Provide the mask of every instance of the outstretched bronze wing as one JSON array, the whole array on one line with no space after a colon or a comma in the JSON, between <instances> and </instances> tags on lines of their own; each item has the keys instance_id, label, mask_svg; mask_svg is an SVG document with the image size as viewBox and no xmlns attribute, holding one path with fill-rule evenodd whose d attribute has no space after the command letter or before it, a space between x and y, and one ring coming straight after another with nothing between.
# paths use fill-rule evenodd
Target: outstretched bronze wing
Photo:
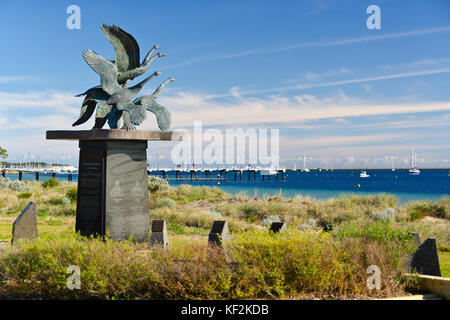
<instances>
[{"instance_id":1,"label":"outstretched bronze wing","mask_svg":"<svg viewBox=\"0 0 450 320\"><path fill-rule=\"evenodd\" d=\"M169 110L165 107L157 103L152 95L145 96L139 97L132 101L137 105L142 105L146 110L151 112L155 114L157 120L158 126L162 131L169 131L171 127L171 115Z\"/></svg>"},{"instance_id":2,"label":"outstretched bronze wing","mask_svg":"<svg viewBox=\"0 0 450 320\"><path fill-rule=\"evenodd\" d=\"M140 50L137 42L134 37L119 27L114 25L110 26L103 24L102 29L105 36L110 42L113 46L115 50L115 62L117 66L119 73L137 68L140 66Z\"/></svg>"}]
</instances>

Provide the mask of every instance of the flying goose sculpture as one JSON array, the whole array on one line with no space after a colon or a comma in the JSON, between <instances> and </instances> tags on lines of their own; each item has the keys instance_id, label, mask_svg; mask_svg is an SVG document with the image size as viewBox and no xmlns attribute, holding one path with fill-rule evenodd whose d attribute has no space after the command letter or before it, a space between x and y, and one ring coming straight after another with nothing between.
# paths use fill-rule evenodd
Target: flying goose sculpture
<instances>
[{"instance_id":1,"label":"flying goose sculpture","mask_svg":"<svg viewBox=\"0 0 450 320\"><path fill-rule=\"evenodd\" d=\"M133 36L129 34L119 27L114 25L110 26L103 24L102 28L101 28L105 36L115 49L115 61L112 61L116 64L118 71L118 83L127 86L129 81L145 73L148 69L151 63L157 58L165 56L163 53L158 53L151 58L151 54L156 50L160 48L158 45L154 45L152 49L148 52L141 65L140 60L140 50L137 42Z\"/></svg>"},{"instance_id":2,"label":"flying goose sculpture","mask_svg":"<svg viewBox=\"0 0 450 320\"><path fill-rule=\"evenodd\" d=\"M142 88L145 83L161 73L157 71L133 87L128 88L129 81L140 75L144 74L155 59L166 55L159 53L153 56L153 52L161 47L156 45L149 51L141 64L139 64L139 47L135 39L129 34L117 26L110 26L103 24L102 29L105 36L111 43L115 50L115 60L109 60L89 50L83 51L83 57L90 67L100 75L102 85L93 87L78 96L85 96L81 109L79 119L71 126L76 126L86 122L92 116L97 105L94 128L102 128L107 121L111 129L123 128L129 130L135 130L134 124L138 125L146 118L145 110L153 112L157 119L158 125L161 130L170 130L170 112L164 107L153 101L160 93L165 84L175 80L170 78L160 85L152 95L141 97L136 99L138 106L134 107L131 100Z\"/></svg>"}]
</instances>

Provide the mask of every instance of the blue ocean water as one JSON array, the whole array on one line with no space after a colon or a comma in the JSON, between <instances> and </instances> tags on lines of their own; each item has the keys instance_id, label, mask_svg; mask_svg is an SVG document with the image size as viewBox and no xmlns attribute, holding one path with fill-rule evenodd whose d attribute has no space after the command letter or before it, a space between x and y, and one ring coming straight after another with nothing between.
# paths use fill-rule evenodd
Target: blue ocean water
<instances>
[{"instance_id":1,"label":"blue ocean water","mask_svg":"<svg viewBox=\"0 0 450 320\"><path fill-rule=\"evenodd\" d=\"M170 181L171 185L187 184L194 185L206 185L219 187L225 191L233 194L244 192L249 196L256 194L261 198L265 195L281 194L284 198L290 198L296 195L308 196L320 200L325 200L345 194L375 194L382 193L393 194L398 198L399 204L414 200L438 200L443 197L450 195L450 178L448 169L422 169L420 175L410 175L407 169L399 169L395 171L378 169L374 170L367 169L366 173L371 176L367 178L360 178L360 170L332 170L324 171L312 170L308 172L286 170L284 181L280 175L277 181L273 175L270 180L264 180L257 174L255 182L252 174L248 181L248 174L244 173L239 181L239 173L235 182L233 173L229 172L227 181L200 181ZM185 174L185 178L189 178L189 174ZM212 175L217 176L217 172Z\"/></svg>"},{"instance_id":2,"label":"blue ocean water","mask_svg":"<svg viewBox=\"0 0 450 320\"><path fill-rule=\"evenodd\" d=\"M217 181L218 171L212 172L211 176L217 180L204 180L204 173L197 173L202 179L191 181L189 173L183 173L184 181L175 181L175 173L169 173L169 184L174 186L183 184L196 185L216 186L231 194L243 192L252 198L256 193L260 198L266 195L280 194L287 199L297 195L308 196L320 200L325 200L345 194L370 194L385 193L395 195L401 204L414 200L437 200L446 196L450 196L450 178L448 169L422 169L420 175L410 175L408 170L402 169L393 170L367 169L368 178L359 178L360 170L332 170L324 171L312 170L308 172L289 170L285 171L285 179L281 180L281 173L277 181L273 175L269 181L267 177L263 181L261 176L257 172L255 181L252 173L249 181L247 172L243 172L241 181L238 173L235 181L233 171L227 174L228 180ZM35 174L23 174L23 180L35 180ZM40 182L52 178L50 174L40 174ZM57 180L67 180L67 175L57 175ZM13 181L19 177L15 175L6 175ZM151 175L162 176L162 172L153 172ZM73 175L73 182L77 181L77 175Z\"/></svg>"}]
</instances>

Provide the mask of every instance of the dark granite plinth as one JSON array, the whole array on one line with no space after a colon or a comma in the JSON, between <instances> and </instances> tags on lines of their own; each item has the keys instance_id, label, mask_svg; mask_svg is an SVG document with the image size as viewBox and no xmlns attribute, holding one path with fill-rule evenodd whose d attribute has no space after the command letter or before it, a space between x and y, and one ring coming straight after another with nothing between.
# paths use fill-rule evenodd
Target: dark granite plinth
<instances>
[{"instance_id":1,"label":"dark granite plinth","mask_svg":"<svg viewBox=\"0 0 450 320\"><path fill-rule=\"evenodd\" d=\"M286 228L286 224L282 222L273 222L270 227L269 231L271 231L275 233L282 233L284 232Z\"/></svg>"},{"instance_id":2,"label":"dark granite plinth","mask_svg":"<svg viewBox=\"0 0 450 320\"><path fill-rule=\"evenodd\" d=\"M428 238L423 244L419 246L418 250L413 254L411 264L411 269L416 271L421 274L440 277L441 273L438 256L436 242L435 238Z\"/></svg>"},{"instance_id":3,"label":"dark granite plinth","mask_svg":"<svg viewBox=\"0 0 450 320\"><path fill-rule=\"evenodd\" d=\"M81 140L80 145L80 150L76 228L83 236L107 236L114 240L125 240L130 238L139 242L146 241L149 235L150 227L148 201L146 141L131 141L127 140L109 141Z\"/></svg>"},{"instance_id":4,"label":"dark granite plinth","mask_svg":"<svg viewBox=\"0 0 450 320\"><path fill-rule=\"evenodd\" d=\"M38 237L37 221L36 210L36 206L34 202L30 202L28 205L16 219L13 224L12 233L13 238L12 239L12 244L16 243L19 239L32 239Z\"/></svg>"},{"instance_id":5,"label":"dark granite plinth","mask_svg":"<svg viewBox=\"0 0 450 320\"><path fill-rule=\"evenodd\" d=\"M135 241L142 242L149 240L150 224L148 201L147 163L146 151L147 147L147 141L181 141L184 137L183 133L155 131L135 131L94 129L92 130L71 130L47 131L46 135L47 139L58 140L79 140L80 153L79 164L78 191L76 223L76 230L84 236L108 236L114 240L123 240L131 238Z\"/></svg>"},{"instance_id":6,"label":"dark granite plinth","mask_svg":"<svg viewBox=\"0 0 450 320\"><path fill-rule=\"evenodd\" d=\"M214 221L209 234L208 239L208 244L212 246L222 246L224 241L226 241L228 237L228 225L226 221Z\"/></svg>"}]
</instances>

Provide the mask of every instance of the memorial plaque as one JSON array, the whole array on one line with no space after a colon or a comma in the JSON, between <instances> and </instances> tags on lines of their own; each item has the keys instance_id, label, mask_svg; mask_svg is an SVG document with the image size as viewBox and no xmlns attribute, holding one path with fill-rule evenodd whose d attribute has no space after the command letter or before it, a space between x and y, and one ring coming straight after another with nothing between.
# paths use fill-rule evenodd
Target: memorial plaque
<instances>
[{"instance_id":1,"label":"memorial plaque","mask_svg":"<svg viewBox=\"0 0 450 320\"><path fill-rule=\"evenodd\" d=\"M113 240L122 240L129 239L131 235L133 240L140 242L148 240L150 229L150 222L148 202L147 159L146 154L147 142L139 141L129 141L125 142L107 142L107 153L106 160L107 164L106 173L105 216L105 230Z\"/></svg>"},{"instance_id":2,"label":"memorial plaque","mask_svg":"<svg viewBox=\"0 0 450 320\"><path fill-rule=\"evenodd\" d=\"M281 233L285 232L286 226L286 224L282 222L272 222L272 223L269 230L275 233Z\"/></svg>"},{"instance_id":3,"label":"memorial plaque","mask_svg":"<svg viewBox=\"0 0 450 320\"><path fill-rule=\"evenodd\" d=\"M34 202L30 202L27 206L22 212L16 219L13 224L12 233L13 238L12 239L12 244L16 243L20 239L32 239L37 237L38 235L37 223L36 206Z\"/></svg>"},{"instance_id":4,"label":"memorial plaque","mask_svg":"<svg viewBox=\"0 0 450 320\"><path fill-rule=\"evenodd\" d=\"M83 236L100 235L104 235L104 206L102 192L104 186L105 160L106 151L105 148L105 143L94 141L80 141L79 176L77 201L76 230Z\"/></svg>"},{"instance_id":5,"label":"memorial plaque","mask_svg":"<svg viewBox=\"0 0 450 320\"><path fill-rule=\"evenodd\" d=\"M441 272L439 263L439 259L437 251L436 240L433 238L428 238L423 244L419 246L418 250L412 255L411 268L413 271L414 269L420 274L441 277Z\"/></svg>"},{"instance_id":6,"label":"memorial plaque","mask_svg":"<svg viewBox=\"0 0 450 320\"><path fill-rule=\"evenodd\" d=\"M214 246L222 246L224 241L226 241L228 237L228 225L226 221L214 221L209 234L208 239L208 244Z\"/></svg>"},{"instance_id":7,"label":"memorial plaque","mask_svg":"<svg viewBox=\"0 0 450 320\"><path fill-rule=\"evenodd\" d=\"M169 244L168 239L168 235L165 220L152 220L151 229L150 244L153 245L159 245L163 247L164 248L168 247Z\"/></svg>"}]
</instances>

